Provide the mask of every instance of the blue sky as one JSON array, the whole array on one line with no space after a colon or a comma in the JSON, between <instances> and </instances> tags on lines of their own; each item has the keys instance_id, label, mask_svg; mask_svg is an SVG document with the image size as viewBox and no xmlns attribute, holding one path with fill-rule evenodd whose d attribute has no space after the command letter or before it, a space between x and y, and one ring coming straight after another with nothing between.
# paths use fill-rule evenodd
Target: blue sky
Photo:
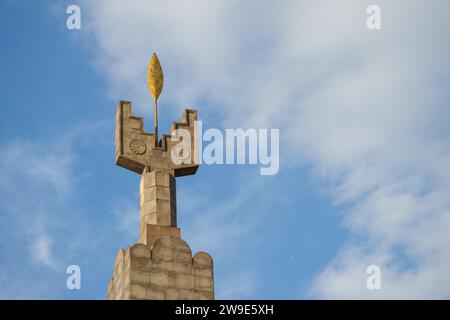
<instances>
[{"instance_id":1,"label":"blue sky","mask_svg":"<svg viewBox=\"0 0 450 320\"><path fill-rule=\"evenodd\" d=\"M165 75L165 87L160 100L160 128L167 133L172 121L179 119L184 107L196 107L204 128L280 128L280 170L276 176L261 176L256 165L202 165L195 176L177 178L178 220L182 235L194 251L207 251L214 258L216 298L292 299L311 298L410 298L449 298L450 275L447 267L450 257L446 227L450 225L450 160L448 120L449 46L441 39L448 39L448 3L438 1L434 4L381 1L383 29L371 32L365 28L367 1L332 2L286 1L261 7L256 2L194 1L188 5L173 0L160 4L136 0L127 5L119 1L1 1L0 15L2 52L0 86L2 101L0 129L0 298L105 299L116 251L137 241L139 229L139 176L114 165L114 110L118 99L133 100L135 114L145 117L145 128L151 131L152 111L145 80L146 64L154 50L158 53ZM366 267L371 264L381 265L383 289L375 292L366 289ZM65 8L71 4L79 4L82 14L81 30L67 30ZM67 290L65 268L72 264L81 266L82 290Z\"/></svg>"}]
</instances>

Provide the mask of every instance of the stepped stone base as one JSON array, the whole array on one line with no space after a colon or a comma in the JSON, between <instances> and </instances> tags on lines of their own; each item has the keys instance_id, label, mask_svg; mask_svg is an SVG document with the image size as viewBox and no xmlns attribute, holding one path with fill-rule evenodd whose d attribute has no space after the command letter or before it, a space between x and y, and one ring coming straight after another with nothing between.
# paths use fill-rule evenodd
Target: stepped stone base
<instances>
[{"instance_id":1,"label":"stepped stone base","mask_svg":"<svg viewBox=\"0 0 450 320\"><path fill-rule=\"evenodd\" d=\"M129 300L134 299L157 300L176 300L180 299L187 300L214 300L213 260L206 252L199 252L193 256L191 250L186 242L180 238L179 228L152 225L148 224L144 239L139 243L119 251L116 256L113 276L108 287L108 299L120 299Z\"/></svg>"}]
</instances>

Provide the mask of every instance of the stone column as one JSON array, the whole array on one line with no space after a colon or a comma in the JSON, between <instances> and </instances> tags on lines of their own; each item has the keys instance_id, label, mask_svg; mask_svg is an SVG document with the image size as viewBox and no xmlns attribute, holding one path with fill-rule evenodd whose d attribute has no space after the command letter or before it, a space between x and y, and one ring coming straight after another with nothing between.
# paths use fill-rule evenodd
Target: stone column
<instances>
[{"instance_id":1,"label":"stone column","mask_svg":"<svg viewBox=\"0 0 450 320\"><path fill-rule=\"evenodd\" d=\"M144 172L141 176L140 185L140 218L141 224L154 224L171 227L176 227L176 183L173 174L166 171L152 171L148 172Z\"/></svg>"},{"instance_id":2,"label":"stone column","mask_svg":"<svg viewBox=\"0 0 450 320\"><path fill-rule=\"evenodd\" d=\"M140 239L143 244L146 236L146 231L147 225L156 225L168 227L177 227L176 214L176 183L173 174L167 171L151 171L149 172L145 172L141 175L140 186Z\"/></svg>"}]
</instances>

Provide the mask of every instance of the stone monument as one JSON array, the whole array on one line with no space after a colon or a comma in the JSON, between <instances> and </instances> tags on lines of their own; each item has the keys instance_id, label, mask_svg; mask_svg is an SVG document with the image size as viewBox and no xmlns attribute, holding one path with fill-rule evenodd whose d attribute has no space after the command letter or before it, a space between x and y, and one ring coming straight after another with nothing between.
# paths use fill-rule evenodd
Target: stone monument
<instances>
[{"instance_id":1,"label":"stone monument","mask_svg":"<svg viewBox=\"0 0 450 320\"><path fill-rule=\"evenodd\" d=\"M206 252L199 252L193 256L190 247L180 236L180 230L177 226L176 189L176 177L194 175L198 168L198 141L196 125L197 110L185 109L181 121L172 123L171 135L164 135L158 140L158 123L157 100L162 90L163 74L157 55L153 54L148 69L148 87L154 99L154 115L155 131L152 133L143 131L143 118L132 116L132 102L120 101L116 107L115 152L116 164L141 175L140 184L140 235L139 242L127 248L119 250L116 256L113 274L108 287L108 299L144 299L148 300L165 299L175 300L180 299L214 299L213 261Z\"/></svg>"}]
</instances>

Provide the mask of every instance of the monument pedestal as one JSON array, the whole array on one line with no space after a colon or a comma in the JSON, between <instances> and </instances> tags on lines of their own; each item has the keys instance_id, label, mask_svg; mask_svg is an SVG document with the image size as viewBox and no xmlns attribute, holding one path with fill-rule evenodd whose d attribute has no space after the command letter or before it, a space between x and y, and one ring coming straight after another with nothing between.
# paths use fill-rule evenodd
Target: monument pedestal
<instances>
[{"instance_id":1,"label":"monument pedestal","mask_svg":"<svg viewBox=\"0 0 450 320\"><path fill-rule=\"evenodd\" d=\"M108 299L128 300L133 299L166 300L210 300L214 299L213 263L211 258L206 252L200 252L192 256L191 250L186 242L180 238L179 228L152 225L148 225L146 243L139 243L119 251L115 259L114 273L108 288Z\"/></svg>"}]
</instances>

